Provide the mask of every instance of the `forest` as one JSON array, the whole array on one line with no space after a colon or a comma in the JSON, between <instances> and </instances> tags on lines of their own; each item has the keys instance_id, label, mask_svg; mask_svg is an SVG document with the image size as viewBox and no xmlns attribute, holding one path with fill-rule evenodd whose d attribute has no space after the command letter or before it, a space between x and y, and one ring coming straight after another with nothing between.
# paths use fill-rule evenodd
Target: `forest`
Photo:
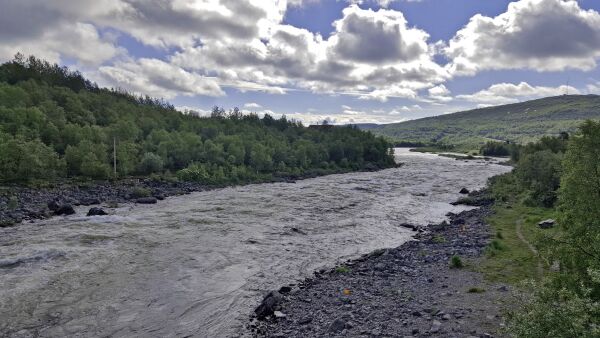
<instances>
[{"instance_id":1,"label":"forest","mask_svg":"<svg viewBox=\"0 0 600 338\"><path fill-rule=\"evenodd\" d=\"M488 249L488 260L481 268L488 278L505 282L520 281L519 288L525 291L518 299L518 307L510 313L506 332L516 337L600 337L600 122L586 121L572 134L563 133L556 137L545 137L536 142L520 145L498 143L494 146L488 144L483 151L509 154L515 167L511 173L491 178L490 189L496 201L496 214L489 219L498 233ZM524 237L535 246L537 252L534 256L522 241L514 239L515 224L522 224ZM550 217L555 220L556 225L549 229L540 229L538 222Z\"/></svg>"},{"instance_id":2,"label":"forest","mask_svg":"<svg viewBox=\"0 0 600 338\"><path fill-rule=\"evenodd\" d=\"M14 60L0 65L0 182L25 183L66 179L100 180L153 175L210 184L232 184L267 180L274 177L297 177L358 170L372 170L394 166L393 152L389 143L382 138L353 127L312 128L282 117L277 119L269 115L243 114L237 107L228 111L215 106L210 116L202 117L189 113L182 113L164 100L138 96L119 89L100 88L77 72L36 58L17 55Z\"/></svg>"}]
</instances>

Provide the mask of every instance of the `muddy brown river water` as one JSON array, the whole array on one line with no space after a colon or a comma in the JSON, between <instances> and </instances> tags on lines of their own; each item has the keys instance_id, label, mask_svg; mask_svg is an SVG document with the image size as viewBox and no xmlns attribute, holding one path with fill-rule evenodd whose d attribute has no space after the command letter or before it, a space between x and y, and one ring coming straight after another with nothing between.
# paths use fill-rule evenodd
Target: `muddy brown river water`
<instances>
[{"instance_id":1,"label":"muddy brown river water","mask_svg":"<svg viewBox=\"0 0 600 338\"><path fill-rule=\"evenodd\" d=\"M398 225L405 222L423 225L444 220L446 213L465 210L448 204L458 198L460 188L478 189L484 186L488 177L509 171L508 167L482 160L460 161L428 154L411 153L404 149L396 149L397 160L406 164L402 167L375 172L334 175L290 183L260 184L201 192L166 199L153 206L128 205L112 210L110 216L82 217L87 210L79 209L76 215L0 229L0 336L82 337L99 336L124 337L220 337L237 336L264 292L306 277L315 270L380 248L395 247L411 239L412 232Z\"/></svg>"}]
</instances>

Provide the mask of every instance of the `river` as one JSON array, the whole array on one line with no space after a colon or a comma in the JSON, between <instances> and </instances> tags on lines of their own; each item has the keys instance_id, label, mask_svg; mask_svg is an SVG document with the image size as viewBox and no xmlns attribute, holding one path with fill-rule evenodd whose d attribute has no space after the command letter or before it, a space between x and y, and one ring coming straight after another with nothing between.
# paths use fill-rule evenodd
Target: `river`
<instances>
[{"instance_id":1,"label":"river","mask_svg":"<svg viewBox=\"0 0 600 338\"><path fill-rule=\"evenodd\" d=\"M465 210L448 204L457 199L460 188L476 189L484 186L488 177L509 171L508 167L482 160L461 161L429 154L412 153L405 149L396 149L396 159L405 166L381 171L333 175L289 183L259 184L201 192L169 198L156 205L126 205L110 211L110 216L84 217L86 209L79 208L76 215L23 224L10 228L0 228L0 336L31 337L81 336L144 337L224 337L237 335L264 292L306 277L315 270L380 248L395 247L411 239L413 232L398 225L402 223L425 224L443 221L446 213Z\"/></svg>"}]
</instances>

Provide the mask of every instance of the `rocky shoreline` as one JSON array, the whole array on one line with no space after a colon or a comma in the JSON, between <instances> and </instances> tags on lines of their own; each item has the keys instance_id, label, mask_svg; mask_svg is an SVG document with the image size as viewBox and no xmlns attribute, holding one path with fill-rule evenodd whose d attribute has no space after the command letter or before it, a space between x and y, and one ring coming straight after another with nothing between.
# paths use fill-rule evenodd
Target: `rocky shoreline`
<instances>
[{"instance_id":1,"label":"rocky shoreline","mask_svg":"<svg viewBox=\"0 0 600 338\"><path fill-rule=\"evenodd\" d=\"M308 278L297 285L286 286L267 295L246 327L253 337L500 337L504 319L501 311L510 306L509 286L487 283L480 273L476 272L476 267L492 237L489 226L483 221L492 212L491 201L484 192L473 192L470 197L479 201L480 208L449 215L449 221L422 229L415 226L417 240L408 242L397 248L377 251L329 270L315 272L314 277Z\"/></svg>"},{"instance_id":2,"label":"rocky shoreline","mask_svg":"<svg viewBox=\"0 0 600 338\"><path fill-rule=\"evenodd\" d=\"M349 171L343 171L322 173L316 172L308 172L302 175L279 177L274 177L261 181L222 185L208 185L200 183L162 180L147 178L132 178L113 181L67 182L49 184L47 187L30 187L19 185L0 186L0 227L13 226L25 221L32 221L49 218L53 216L73 213L73 206L95 206L103 204L108 207L112 207L121 203L130 203L153 204L167 197L221 188L229 186L265 183L275 183L280 182L293 183L298 180L313 178L324 175L348 173ZM388 169L371 167L362 171L374 171ZM403 163L398 163L395 167L401 167Z\"/></svg>"},{"instance_id":3,"label":"rocky shoreline","mask_svg":"<svg viewBox=\"0 0 600 338\"><path fill-rule=\"evenodd\" d=\"M53 216L74 213L72 206L97 206L103 204L108 207L113 207L122 203L130 203L153 204L167 197L218 188L222 188L225 186L210 186L194 182L162 181L145 178L143 179L126 179L114 182L105 181L99 182L71 183L63 183L55 184L51 187L41 188L34 188L16 185L0 187L0 227L13 226L25 221L31 221L49 218ZM294 182L295 178L272 179L270 182Z\"/></svg>"}]
</instances>

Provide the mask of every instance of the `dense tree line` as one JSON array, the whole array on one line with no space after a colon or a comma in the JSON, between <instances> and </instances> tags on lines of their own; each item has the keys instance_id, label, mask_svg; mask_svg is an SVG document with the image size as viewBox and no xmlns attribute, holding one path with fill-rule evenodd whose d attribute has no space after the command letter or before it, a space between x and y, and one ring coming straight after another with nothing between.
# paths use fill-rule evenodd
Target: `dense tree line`
<instances>
[{"instance_id":1,"label":"dense tree line","mask_svg":"<svg viewBox=\"0 0 600 338\"><path fill-rule=\"evenodd\" d=\"M132 95L124 91L101 88L82 77L80 73L31 57L26 59L19 55L15 59L0 66L0 182L18 182L73 177L96 179L156 174L177 176L181 179L215 184L244 182L264 179L275 175L294 176L353 170L385 168L394 164L390 146L384 139L351 127L337 127L326 129L304 127L298 122L266 115L261 118L255 114L242 114L237 108L230 111L215 107L210 117L199 117L192 114L183 114L165 101ZM113 172L113 142L116 142L116 176Z\"/></svg>"},{"instance_id":2,"label":"dense tree line","mask_svg":"<svg viewBox=\"0 0 600 338\"><path fill-rule=\"evenodd\" d=\"M516 337L600 337L600 122L586 121L573 136L562 134L558 137L546 137L535 143L513 148L512 153L516 168L513 172L493 179L491 188L496 197L502 199L508 196L521 196L523 203L553 208L558 216L558 231L538 243L538 248L544 259L558 266L558 271L550 273L541 283L533 284L532 293L523 307L509 317L509 332Z\"/></svg>"}]
</instances>

